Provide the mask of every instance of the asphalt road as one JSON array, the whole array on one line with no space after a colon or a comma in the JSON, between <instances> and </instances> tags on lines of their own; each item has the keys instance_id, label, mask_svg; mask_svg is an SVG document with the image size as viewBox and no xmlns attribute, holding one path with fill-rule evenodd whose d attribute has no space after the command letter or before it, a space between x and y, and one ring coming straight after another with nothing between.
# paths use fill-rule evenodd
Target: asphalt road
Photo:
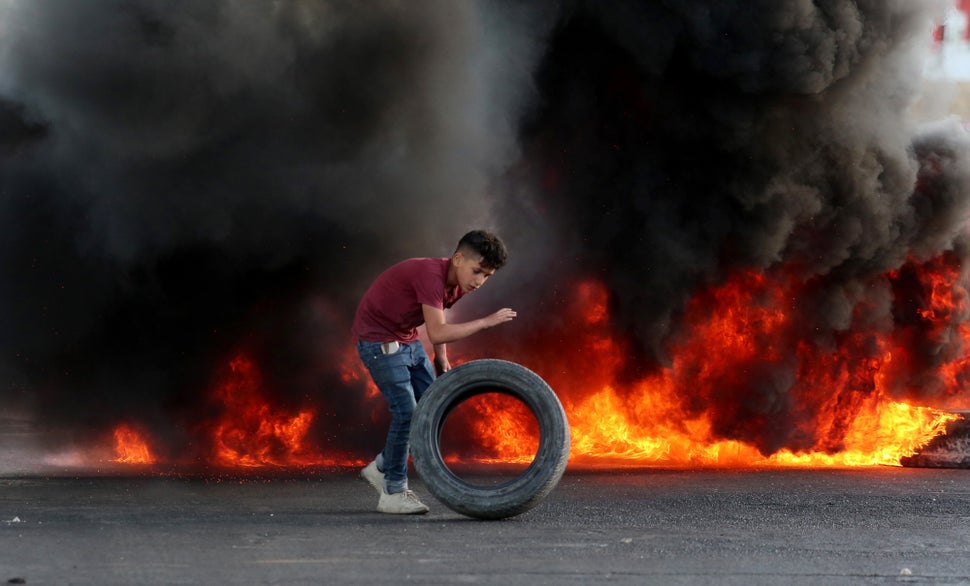
<instances>
[{"instance_id":1,"label":"asphalt road","mask_svg":"<svg viewBox=\"0 0 970 586\"><path fill-rule=\"evenodd\" d=\"M411 484L433 508L430 514L416 518L376 514L376 496L351 470L296 478L60 477L0 476L0 583L53 584L322 584L326 583L541 584L633 583L638 584L970 584L970 470L870 468L848 470L770 470L736 471L633 470L586 473L570 471L544 503L523 515L500 521L476 521L451 512L425 492L419 480Z\"/></svg>"}]
</instances>

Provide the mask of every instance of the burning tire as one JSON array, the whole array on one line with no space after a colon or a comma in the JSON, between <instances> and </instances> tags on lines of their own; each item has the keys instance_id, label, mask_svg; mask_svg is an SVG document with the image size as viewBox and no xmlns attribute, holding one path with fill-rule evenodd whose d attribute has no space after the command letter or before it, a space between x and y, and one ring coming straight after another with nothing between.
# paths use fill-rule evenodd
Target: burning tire
<instances>
[{"instance_id":1,"label":"burning tire","mask_svg":"<svg viewBox=\"0 0 970 586\"><path fill-rule=\"evenodd\" d=\"M570 433L564 409L553 391L538 375L518 364L500 360L488 359L471 361L456 367L437 378L418 403L412 416L411 431L411 452L416 469L432 494L456 512L479 519L499 519L521 514L541 502L558 483L564 473L569 453ZM444 461L441 451L441 433L448 416L458 405L477 395L496 392L512 396L527 406L538 422L540 439L535 458L524 472L512 480L496 486L484 487L468 483L453 472Z\"/></svg>"}]
</instances>

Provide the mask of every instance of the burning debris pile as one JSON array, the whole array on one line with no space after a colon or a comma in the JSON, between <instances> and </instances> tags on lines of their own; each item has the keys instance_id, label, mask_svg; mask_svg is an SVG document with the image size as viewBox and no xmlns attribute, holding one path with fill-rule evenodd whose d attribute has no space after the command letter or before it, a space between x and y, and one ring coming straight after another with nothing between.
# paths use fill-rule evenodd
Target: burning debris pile
<instances>
[{"instance_id":1,"label":"burning debris pile","mask_svg":"<svg viewBox=\"0 0 970 586\"><path fill-rule=\"evenodd\" d=\"M961 418L951 422L947 426L944 434L938 435L912 455L901 457L901 465L911 467L950 468L970 468L970 422L968 418L970 411L961 411L957 413Z\"/></svg>"},{"instance_id":2,"label":"burning debris pile","mask_svg":"<svg viewBox=\"0 0 970 586\"><path fill-rule=\"evenodd\" d=\"M447 255L455 237L468 227L489 224L509 242L513 261L459 313L502 301L520 312L516 323L455 347L451 356L508 358L534 369L557 390L569 414L576 462L742 465L896 464L955 424L969 374L970 136L956 119L917 127L906 114L916 95L939 3L904 0L597 2L368 3L166 3L132 0L108 7L69 7L43 0L0 3L0 316L0 404L29 414L52 452L70 446L111 446L112 461L153 465L230 467L350 465L366 460L379 447L383 408L357 366L347 332L357 298L379 269L406 256ZM475 404L466 416L481 458L525 459L534 441L525 415L494 416L489 404Z\"/></svg>"}]
</instances>

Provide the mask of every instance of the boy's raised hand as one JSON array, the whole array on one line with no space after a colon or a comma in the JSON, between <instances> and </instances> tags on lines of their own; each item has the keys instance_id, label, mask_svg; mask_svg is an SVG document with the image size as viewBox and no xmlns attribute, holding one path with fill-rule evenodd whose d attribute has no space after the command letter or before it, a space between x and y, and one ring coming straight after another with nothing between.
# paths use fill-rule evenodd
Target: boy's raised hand
<instances>
[{"instance_id":1,"label":"boy's raised hand","mask_svg":"<svg viewBox=\"0 0 970 586\"><path fill-rule=\"evenodd\" d=\"M518 314L510 308L503 308L485 318L489 326L490 327L513 320Z\"/></svg>"}]
</instances>

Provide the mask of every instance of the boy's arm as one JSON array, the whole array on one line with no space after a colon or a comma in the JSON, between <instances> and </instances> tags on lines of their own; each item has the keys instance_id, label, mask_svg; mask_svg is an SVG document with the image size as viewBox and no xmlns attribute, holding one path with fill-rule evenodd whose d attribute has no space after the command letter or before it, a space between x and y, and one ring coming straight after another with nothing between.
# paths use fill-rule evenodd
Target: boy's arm
<instances>
[{"instance_id":1,"label":"boy's arm","mask_svg":"<svg viewBox=\"0 0 970 586\"><path fill-rule=\"evenodd\" d=\"M422 308L427 332L431 343L436 347L445 344L459 340L491 327L510 321L516 317L516 312L508 308L503 308L488 316L467 322L450 324L446 320L444 310L423 304Z\"/></svg>"},{"instance_id":2,"label":"boy's arm","mask_svg":"<svg viewBox=\"0 0 970 586\"><path fill-rule=\"evenodd\" d=\"M447 349L446 344L434 344L434 363L436 371L436 374L441 374L448 371L451 367L447 355Z\"/></svg>"}]
</instances>

